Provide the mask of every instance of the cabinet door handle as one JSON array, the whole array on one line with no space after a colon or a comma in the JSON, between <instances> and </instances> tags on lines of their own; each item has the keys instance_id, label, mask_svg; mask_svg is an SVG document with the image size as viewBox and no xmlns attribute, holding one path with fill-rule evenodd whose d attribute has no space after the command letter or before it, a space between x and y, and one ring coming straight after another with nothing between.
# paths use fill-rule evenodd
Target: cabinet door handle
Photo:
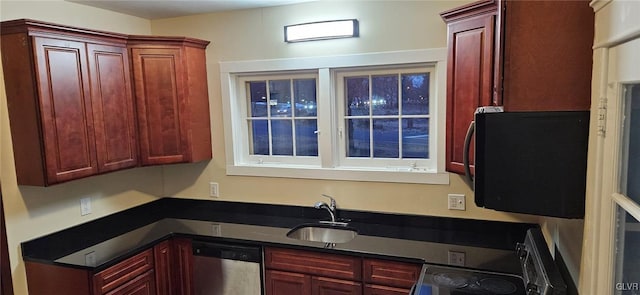
<instances>
[{"instance_id":1,"label":"cabinet door handle","mask_svg":"<svg viewBox=\"0 0 640 295\"><path fill-rule=\"evenodd\" d=\"M474 190L474 181L470 169L470 163L469 156L471 140L475 131L475 121L471 121L465 138L463 152L463 160L465 175L465 181L472 191Z\"/></svg>"}]
</instances>

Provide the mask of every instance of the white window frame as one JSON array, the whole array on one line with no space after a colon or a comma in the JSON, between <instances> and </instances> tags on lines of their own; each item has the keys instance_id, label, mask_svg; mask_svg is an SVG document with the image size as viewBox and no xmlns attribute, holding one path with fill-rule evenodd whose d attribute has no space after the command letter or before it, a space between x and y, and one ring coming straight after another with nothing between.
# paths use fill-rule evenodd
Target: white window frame
<instances>
[{"instance_id":1,"label":"white window frame","mask_svg":"<svg viewBox=\"0 0 640 295\"><path fill-rule=\"evenodd\" d=\"M333 56L243 61L220 62L220 73L224 126L227 175L300 178L317 179L436 184L449 184L449 173L444 171L445 131L446 48L429 49ZM430 169L416 167L415 169L404 167L399 168L379 167L351 167L342 165L338 156L336 100L334 88L335 71L340 69L364 67L376 67L392 65L408 65L410 64L427 64L433 67L433 76L430 75L432 99L430 103L430 137L434 137L435 143L431 148L429 156L435 161ZM243 155L248 154L248 142L243 128L247 128L245 117L236 115L246 111L245 97L239 97L237 89L243 86L239 79L248 75L277 74L282 72L314 72L318 75L317 86L318 127L320 164L316 165L293 163L278 163L274 161L247 161ZM240 101L245 104L244 109Z\"/></svg>"}]
</instances>

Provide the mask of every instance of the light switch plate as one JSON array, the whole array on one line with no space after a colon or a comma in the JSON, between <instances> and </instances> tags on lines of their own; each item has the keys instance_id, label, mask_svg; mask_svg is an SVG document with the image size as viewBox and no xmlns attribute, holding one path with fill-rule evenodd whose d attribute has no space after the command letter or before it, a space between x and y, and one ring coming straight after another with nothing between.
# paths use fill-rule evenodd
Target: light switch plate
<instances>
[{"instance_id":1,"label":"light switch plate","mask_svg":"<svg viewBox=\"0 0 640 295\"><path fill-rule=\"evenodd\" d=\"M215 198L217 198L219 195L219 187L218 183L214 182L210 182L210 189L209 187L210 193L210 197Z\"/></svg>"}]
</instances>

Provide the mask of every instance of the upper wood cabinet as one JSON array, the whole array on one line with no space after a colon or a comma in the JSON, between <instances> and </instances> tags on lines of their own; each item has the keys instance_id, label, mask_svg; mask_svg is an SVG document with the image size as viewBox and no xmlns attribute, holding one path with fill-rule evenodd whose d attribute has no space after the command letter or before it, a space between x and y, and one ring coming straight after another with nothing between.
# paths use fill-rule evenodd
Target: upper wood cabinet
<instances>
[{"instance_id":1,"label":"upper wood cabinet","mask_svg":"<svg viewBox=\"0 0 640 295\"><path fill-rule=\"evenodd\" d=\"M591 91L592 46L594 33L594 14L587 1L508 1L487 0L472 3L440 14L448 26L447 110L446 159L446 171L464 174L462 161L464 140L476 107L493 105L504 106L505 111L549 111L586 110L590 109Z\"/></svg>"},{"instance_id":2,"label":"upper wood cabinet","mask_svg":"<svg viewBox=\"0 0 640 295\"><path fill-rule=\"evenodd\" d=\"M496 11L496 6L489 5L486 9L478 11L476 15L462 21L451 22L448 26L448 50L447 91L446 136L447 140L446 151L446 169L451 172L464 173L463 152L465 137L477 107L493 105L494 75L494 65L495 47L494 42ZM470 160L473 164L473 155Z\"/></svg>"},{"instance_id":3,"label":"upper wood cabinet","mask_svg":"<svg viewBox=\"0 0 640 295\"><path fill-rule=\"evenodd\" d=\"M70 32L66 29L26 20L2 22L2 55L4 75L18 184L44 186L137 165L137 148L126 44L126 36L106 33L89 35L79 31Z\"/></svg>"},{"instance_id":4,"label":"upper wood cabinet","mask_svg":"<svg viewBox=\"0 0 640 295\"><path fill-rule=\"evenodd\" d=\"M77 28L24 19L1 22L3 69L18 184L44 186L107 172L143 165L195 162L212 158L205 52L208 41L179 37L132 36Z\"/></svg>"},{"instance_id":5,"label":"upper wood cabinet","mask_svg":"<svg viewBox=\"0 0 640 295\"><path fill-rule=\"evenodd\" d=\"M206 70L205 49L210 42L187 38L166 38L132 37L129 41L133 71L133 75L140 141L140 148L142 165L164 164L201 161L212 157L210 132L208 94Z\"/></svg>"}]
</instances>

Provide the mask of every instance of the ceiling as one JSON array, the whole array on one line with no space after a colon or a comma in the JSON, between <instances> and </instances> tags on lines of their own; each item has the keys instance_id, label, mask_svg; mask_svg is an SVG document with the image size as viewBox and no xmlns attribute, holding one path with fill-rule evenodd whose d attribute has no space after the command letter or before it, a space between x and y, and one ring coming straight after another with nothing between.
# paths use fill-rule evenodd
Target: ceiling
<instances>
[{"instance_id":1,"label":"ceiling","mask_svg":"<svg viewBox=\"0 0 640 295\"><path fill-rule=\"evenodd\" d=\"M117 12L149 19L159 19L222 11L267 7L315 1L313 0L125 0L66 0L66 1L109 10Z\"/></svg>"}]
</instances>

